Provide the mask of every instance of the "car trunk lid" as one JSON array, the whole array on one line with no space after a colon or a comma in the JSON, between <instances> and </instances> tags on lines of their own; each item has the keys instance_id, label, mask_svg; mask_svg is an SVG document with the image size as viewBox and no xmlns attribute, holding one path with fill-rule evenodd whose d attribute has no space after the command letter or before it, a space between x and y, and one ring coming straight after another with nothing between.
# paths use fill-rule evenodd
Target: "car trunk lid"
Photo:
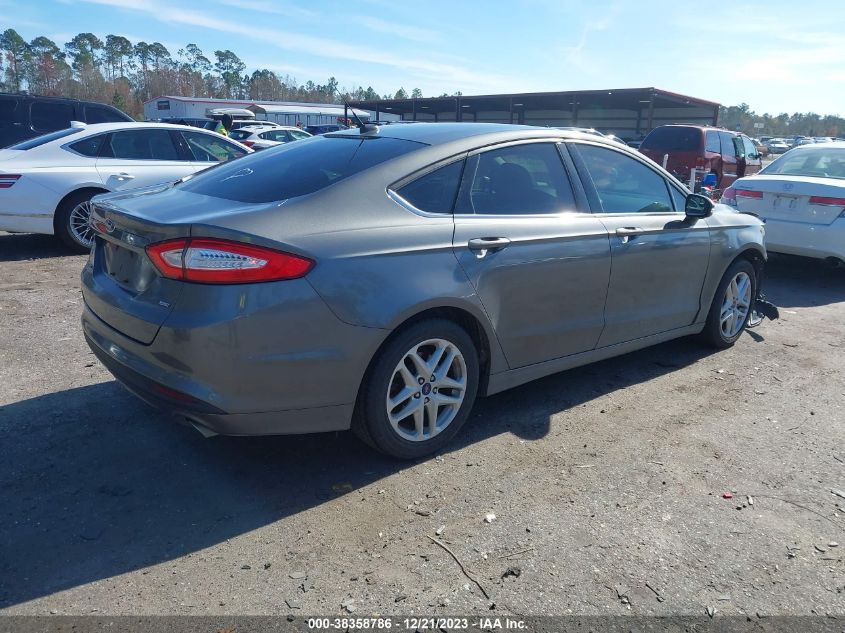
<instances>
[{"instance_id":1,"label":"car trunk lid","mask_svg":"<svg viewBox=\"0 0 845 633\"><path fill-rule=\"evenodd\" d=\"M754 213L765 219L777 220L809 224L830 225L842 214L845 207L845 181L840 183L827 178L779 175L775 176L758 175L751 179L740 179L734 183L737 208L741 211Z\"/></svg>"},{"instance_id":2,"label":"car trunk lid","mask_svg":"<svg viewBox=\"0 0 845 633\"><path fill-rule=\"evenodd\" d=\"M255 222L256 210L265 209L267 205L239 205L231 201L180 191L169 184L102 195L95 198L91 219L96 235L94 248L84 275L88 275L82 289L86 303L99 318L119 332L144 344L150 344L178 302L185 282L163 277L156 268L145 250L148 245L178 238L204 236L259 243L267 241L246 232Z\"/></svg>"}]
</instances>

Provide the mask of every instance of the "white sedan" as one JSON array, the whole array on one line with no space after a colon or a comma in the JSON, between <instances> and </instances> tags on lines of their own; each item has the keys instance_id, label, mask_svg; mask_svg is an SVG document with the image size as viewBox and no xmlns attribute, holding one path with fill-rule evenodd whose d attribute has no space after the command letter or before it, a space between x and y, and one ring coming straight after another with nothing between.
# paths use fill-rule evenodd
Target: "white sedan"
<instances>
[{"instance_id":1,"label":"white sedan","mask_svg":"<svg viewBox=\"0 0 845 633\"><path fill-rule=\"evenodd\" d=\"M836 263L845 263L845 141L797 146L774 161L757 174L736 180L723 194L721 202L732 205L741 211L753 213L766 220L766 246L769 251L823 259Z\"/></svg>"},{"instance_id":2,"label":"white sedan","mask_svg":"<svg viewBox=\"0 0 845 633\"><path fill-rule=\"evenodd\" d=\"M90 248L92 236L88 222L91 198L99 193L140 187L178 180L220 162L240 157L251 151L247 147L215 133L188 126L151 123L109 123L88 125L75 122L72 127L27 140L0 151L0 231L54 234L75 250L83 251Z\"/></svg>"},{"instance_id":3,"label":"white sedan","mask_svg":"<svg viewBox=\"0 0 845 633\"><path fill-rule=\"evenodd\" d=\"M277 126L270 129L266 127L250 126L246 126L233 130L229 133L229 137L240 142L254 150L264 149L293 141L311 137L312 135L298 128L294 127Z\"/></svg>"}]
</instances>

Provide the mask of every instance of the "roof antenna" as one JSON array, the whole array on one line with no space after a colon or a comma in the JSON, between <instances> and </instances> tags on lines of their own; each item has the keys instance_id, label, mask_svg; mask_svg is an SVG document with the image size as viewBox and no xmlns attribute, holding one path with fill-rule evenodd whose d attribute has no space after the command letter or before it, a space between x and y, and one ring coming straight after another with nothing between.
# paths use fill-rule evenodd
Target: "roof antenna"
<instances>
[{"instance_id":1,"label":"roof antenna","mask_svg":"<svg viewBox=\"0 0 845 633\"><path fill-rule=\"evenodd\" d=\"M370 132L375 132L379 129L377 125L366 123L364 123L355 110L348 105L348 103L343 104L351 111L354 118L355 119L362 134Z\"/></svg>"}]
</instances>

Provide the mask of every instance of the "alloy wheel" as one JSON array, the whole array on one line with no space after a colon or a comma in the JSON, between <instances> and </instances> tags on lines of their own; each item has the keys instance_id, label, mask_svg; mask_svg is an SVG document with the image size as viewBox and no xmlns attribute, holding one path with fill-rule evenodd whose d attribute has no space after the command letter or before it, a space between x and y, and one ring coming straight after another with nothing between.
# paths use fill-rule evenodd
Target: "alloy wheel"
<instances>
[{"instance_id":1,"label":"alloy wheel","mask_svg":"<svg viewBox=\"0 0 845 633\"><path fill-rule=\"evenodd\" d=\"M70 234L81 245L90 248L93 243L94 233L90 226L90 220L92 208L92 203L89 201L84 201L75 206L69 215L68 221Z\"/></svg>"},{"instance_id":2,"label":"alloy wheel","mask_svg":"<svg viewBox=\"0 0 845 633\"><path fill-rule=\"evenodd\" d=\"M385 401L388 419L394 431L403 439L416 442L428 440L437 435L451 424L463 404L467 388L467 367L465 359L459 348L448 340L438 338L423 341L407 351L394 370L389 383Z\"/></svg>"},{"instance_id":3,"label":"alloy wheel","mask_svg":"<svg viewBox=\"0 0 845 633\"><path fill-rule=\"evenodd\" d=\"M749 275L745 272L739 272L731 280L726 289L720 313L720 327L723 337L730 339L737 335L744 325L751 305L752 284Z\"/></svg>"}]
</instances>

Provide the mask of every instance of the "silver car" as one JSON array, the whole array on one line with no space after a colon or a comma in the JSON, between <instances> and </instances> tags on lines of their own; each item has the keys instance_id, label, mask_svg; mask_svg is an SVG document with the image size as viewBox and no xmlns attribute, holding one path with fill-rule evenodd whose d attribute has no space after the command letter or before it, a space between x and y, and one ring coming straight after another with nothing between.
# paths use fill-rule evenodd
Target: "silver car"
<instances>
[{"instance_id":1,"label":"silver car","mask_svg":"<svg viewBox=\"0 0 845 633\"><path fill-rule=\"evenodd\" d=\"M177 414L205 434L261 435L350 429L378 450L402 458L416 458L440 449L460 430L477 396L494 394L546 375L694 333L720 349L733 345L749 319L766 256L761 221L689 192L664 170L634 150L592 135L540 128L472 123L422 123L348 130L273 148L214 168L179 183L96 197L92 219L96 242L82 274L85 338L102 363L137 396Z\"/></svg>"}]
</instances>

